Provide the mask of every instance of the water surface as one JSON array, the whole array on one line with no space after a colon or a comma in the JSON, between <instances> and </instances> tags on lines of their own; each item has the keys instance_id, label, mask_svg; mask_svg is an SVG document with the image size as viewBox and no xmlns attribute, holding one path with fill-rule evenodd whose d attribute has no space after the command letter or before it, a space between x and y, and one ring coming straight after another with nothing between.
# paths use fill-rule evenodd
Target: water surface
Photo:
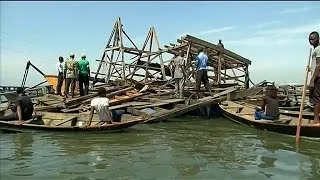
<instances>
[{"instance_id":1,"label":"water surface","mask_svg":"<svg viewBox=\"0 0 320 180\"><path fill-rule=\"evenodd\" d=\"M320 142L313 140L302 140L299 154L295 149L293 137L258 130L245 126L239 125L222 118L216 119L206 119L188 117L180 119L173 119L168 122L152 124L143 124L130 128L130 130L119 133L35 133L1 134L0 153L1 180L20 179L154 179L254 179L260 180L267 179L291 180L300 179L320 179Z\"/></svg>"}]
</instances>

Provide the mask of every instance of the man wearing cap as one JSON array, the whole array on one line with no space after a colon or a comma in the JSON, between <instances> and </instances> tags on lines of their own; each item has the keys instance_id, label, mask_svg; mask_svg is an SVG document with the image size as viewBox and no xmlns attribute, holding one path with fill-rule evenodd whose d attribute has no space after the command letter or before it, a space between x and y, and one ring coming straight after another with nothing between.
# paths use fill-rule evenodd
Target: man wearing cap
<instances>
[{"instance_id":1,"label":"man wearing cap","mask_svg":"<svg viewBox=\"0 0 320 180\"><path fill-rule=\"evenodd\" d=\"M4 116L0 116L0 120L6 121L10 121L19 120L19 123L23 123L24 120L28 120L32 118L32 116L34 109L33 104L30 98L26 95L25 94L23 88L19 87L18 89L17 87L17 92L18 96L15 101L15 105L11 110L14 112L10 115Z\"/></svg>"},{"instance_id":2,"label":"man wearing cap","mask_svg":"<svg viewBox=\"0 0 320 180\"><path fill-rule=\"evenodd\" d=\"M65 96L68 97L69 90L70 84L71 86L71 96L74 97L74 93L76 80L78 76L77 72L78 74L77 68L78 66L76 60L75 62L75 57L74 53L71 53L69 58L65 61L64 72L66 85L65 86Z\"/></svg>"},{"instance_id":3,"label":"man wearing cap","mask_svg":"<svg viewBox=\"0 0 320 180\"><path fill-rule=\"evenodd\" d=\"M89 62L90 61L86 60L86 55L83 54L81 57L81 60L78 61L79 80L80 97L81 96L88 95L89 82L90 74ZM84 88L83 90L83 86L84 84Z\"/></svg>"},{"instance_id":4,"label":"man wearing cap","mask_svg":"<svg viewBox=\"0 0 320 180\"><path fill-rule=\"evenodd\" d=\"M58 81L56 89L56 93L57 95L61 95L61 89L63 82L64 78L63 73L64 72L63 69L63 64L62 64L64 60L62 56L59 57L59 61L56 65L56 66L58 73Z\"/></svg>"}]
</instances>

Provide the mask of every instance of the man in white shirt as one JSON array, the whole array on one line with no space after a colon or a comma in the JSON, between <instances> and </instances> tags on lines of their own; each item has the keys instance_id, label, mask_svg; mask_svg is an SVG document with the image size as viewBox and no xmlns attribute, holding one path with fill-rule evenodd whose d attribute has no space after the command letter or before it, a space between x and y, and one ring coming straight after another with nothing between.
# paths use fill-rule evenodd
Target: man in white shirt
<instances>
[{"instance_id":1,"label":"man in white shirt","mask_svg":"<svg viewBox=\"0 0 320 180\"><path fill-rule=\"evenodd\" d=\"M320 54L319 37L319 33L315 31L313 32L311 32L309 36L309 42L313 47L314 48L312 54L311 74L311 79L309 85L310 92L312 101L313 104L314 102L314 123L320 125L319 123L320 103Z\"/></svg>"},{"instance_id":2,"label":"man in white shirt","mask_svg":"<svg viewBox=\"0 0 320 180\"><path fill-rule=\"evenodd\" d=\"M91 102L91 110L89 118L89 121L87 125L88 127L89 125L90 127L93 116L95 110L96 110L100 121L104 121L108 123L108 124L112 124L112 114L110 110L109 109L109 100L106 96L107 93L105 88L104 87L100 87L98 90L98 97L94 98Z\"/></svg>"},{"instance_id":3,"label":"man in white shirt","mask_svg":"<svg viewBox=\"0 0 320 180\"><path fill-rule=\"evenodd\" d=\"M64 70L64 65L62 64L64 60L62 56L59 57L59 62L57 62L56 67L58 74L58 81L56 89L56 93L57 95L61 95L61 89L63 82L64 78L63 74Z\"/></svg>"}]
</instances>

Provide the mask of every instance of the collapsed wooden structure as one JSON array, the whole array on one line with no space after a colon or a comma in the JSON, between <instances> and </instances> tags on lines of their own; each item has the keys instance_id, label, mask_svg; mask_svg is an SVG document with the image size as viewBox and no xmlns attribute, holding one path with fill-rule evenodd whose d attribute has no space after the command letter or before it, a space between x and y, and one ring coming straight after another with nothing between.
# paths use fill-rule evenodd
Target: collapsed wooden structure
<instances>
[{"instance_id":1,"label":"collapsed wooden structure","mask_svg":"<svg viewBox=\"0 0 320 180\"><path fill-rule=\"evenodd\" d=\"M187 72L187 79L191 87L195 79L195 70L194 61L198 51L201 47L204 49L209 58L208 70L210 71L209 76L211 84L219 84L235 83L249 89L249 73L248 68L251 63L251 61L229 50L208 42L189 35L177 40L176 44L165 45L164 48L161 48L155 28L151 26L144 43L140 50L125 31L121 22L120 18L117 18L101 59L99 61L97 72L93 72L96 80L100 76L104 77L107 84L110 80L119 79L131 79L145 83L156 82L170 83L172 76L172 71L169 66L170 59L163 61L163 55L165 54L176 56L180 50L185 52Z\"/></svg>"},{"instance_id":2,"label":"collapsed wooden structure","mask_svg":"<svg viewBox=\"0 0 320 180\"><path fill-rule=\"evenodd\" d=\"M151 27L141 48L136 45L126 32L120 18L117 18L101 58L96 72L92 72L95 76L91 79L94 85L90 90L90 94L85 96L66 99L63 97L50 94L43 96L33 98L36 111L45 112L72 113L88 113L90 110L90 101L97 96L97 88L104 87L107 91L107 96L110 100L110 110L121 109L128 113L135 115L144 116L148 122L152 122L166 120L167 118L185 114L203 108L207 108L206 112L210 115L210 109L213 105L227 99L229 95L240 87L249 88L249 81L248 66L252 63L247 59L242 57L226 49L221 48L216 45L189 35L177 40L177 44L161 47L155 28ZM186 90L191 90L195 80L195 73L194 60L200 47L204 49L209 58L209 76L211 85L219 85L220 88L212 89L210 96L199 99L192 99L193 96L187 91L186 93L188 98L182 99L172 99L174 92L169 88L163 89L162 87L172 84L172 70L169 65L171 58L164 61L165 55L174 57L181 51L185 52L185 64L187 68L187 85ZM28 62L23 80L22 86L24 86L28 74L29 66L31 66L41 73L49 84L55 89L57 77L53 75L47 75L43 73L29 62ZM8 101L12 102L13 97L11 98L6 94ZM94 84L95 82L105 82L101 85ZM240 71L243 75L238 75ZM37 85L29 89L34 89Z\"/></svg>"}]
</instances>

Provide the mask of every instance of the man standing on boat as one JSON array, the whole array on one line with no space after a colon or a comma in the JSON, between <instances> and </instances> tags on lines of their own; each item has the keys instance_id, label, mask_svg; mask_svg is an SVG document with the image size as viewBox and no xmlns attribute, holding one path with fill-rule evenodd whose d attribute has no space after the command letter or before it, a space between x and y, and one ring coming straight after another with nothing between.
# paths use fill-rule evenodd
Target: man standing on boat
<instances>
[{"instance_id":1,"label":"man standing on boat","mask_svg":"<svg viewBox=\"0 0 320 180\"><path fill-rule=\"evenodd\" d=\"M209 82L207 71L208 59L208 57L204 52L203 48L201 48L197 57L196 58L196 89L198 96L199 99L200 97L200 92L201 82L203 82L206 90L209 91L210 91L210 87Z\"/></svg>"},{"instance_id":2,"label":"man standing on boat","mask_svg":"<svg viewBox=\"0 0 320 180\"><path fill-rule=\"evenodd\" d=\"M312 101L310 102L314 103L314 124L319 124L320 103L320 54L319 37L319 33L315 31L313 32L311 32L309 36L309 42L313 47L312 55L311 70L311 79L309 85L310 94L309 97L311 97Z\"/></svg>"},{"instance_id":3,"label":"man standing on boat","mask_svg":"<svg viewBox=\"0 0 320 180\"><path fill-rule=\"evenodd\" d=\"M181 50L180 49L178 56L173 59L172 61L173 61L174 71L175 89L175 93L176 97L181 98L182 100L183 96L184 86L186 74L185 76L185 63L184 52Z\"/></svg>"},{"instance_id":4,"label":"man standing on boat","mask_svg":"<svg viewBox=\"0 0 320 180\"><path fill-rule=\"evenodd\" d=\"M71 53L69 58L66 60L64 68L65 82L65 96L68 97L69 90L70 84L71 86L71 96L74 97L75 85L78 75L77 66L78 68L77 62L75 60L75 54L73 53Z\"/></svg>"},{"instance_id":5,"label":"man standing on boat","mask_svg":"<svg viewBox=\"0 0 320 180\"><path fill-rule=\"evenodd\" d=\"M63 65L64 64L62 64L64 60L62 56L59 57L59 61L56 65L56 66L58 73L58 81L56 89L56 93L57 95L61 95L61 88L63 83L64 77L63 72L64 74Z\"/></svg>"},{"instance_id":6,"label":"man standing on boat","mask_svg":"<svg viewBox=\"0 0 320 180\"><path fill-rule=\"evenodd\" d=\"M218 58L218 66L214 66L214 70L215 76L214 75L215 81L215 82L219 83L218 78L219 70L219 66L218 68L219 64L219 60L221 65L221 61L223 61L223 59L222 55L224 50L224 46L221 39L219 39L219 43L217 44L218 48L217 56Z\"/></svg>"},{"instance_id":7,"label":"man standing on boat","mask_svg":"<svg viewBox=\"0 0 320 180\"><path fill-rule=\"evenodd\" d=\"M89 65L89 61L87 60L86 59L86 55L83 54L81 57L81 60L78 61L79 79L79 84L80 96L88 95L89 87L90 69ZM84 84L84 88L83 90L83 86Z\"/></svg>"},{"instance_id":8,"label":"man standing on boat","mask_svg":"<svg viewBox=\"0 0 320 180\"><path fill-rule=\"evenodd\" d=\"M15 105L13 109L12 108L13 113L10 115L4 116L0 116L0 120L6 121L10 121L19 120L19 123L23 123L24 120L28 120L32 118L32 116L34 109L33 104L30 98L26 95L25 94L23 88L19 87L18 86L17 91L18 96L15 101Z\"/></svg>"}]
</instances>

